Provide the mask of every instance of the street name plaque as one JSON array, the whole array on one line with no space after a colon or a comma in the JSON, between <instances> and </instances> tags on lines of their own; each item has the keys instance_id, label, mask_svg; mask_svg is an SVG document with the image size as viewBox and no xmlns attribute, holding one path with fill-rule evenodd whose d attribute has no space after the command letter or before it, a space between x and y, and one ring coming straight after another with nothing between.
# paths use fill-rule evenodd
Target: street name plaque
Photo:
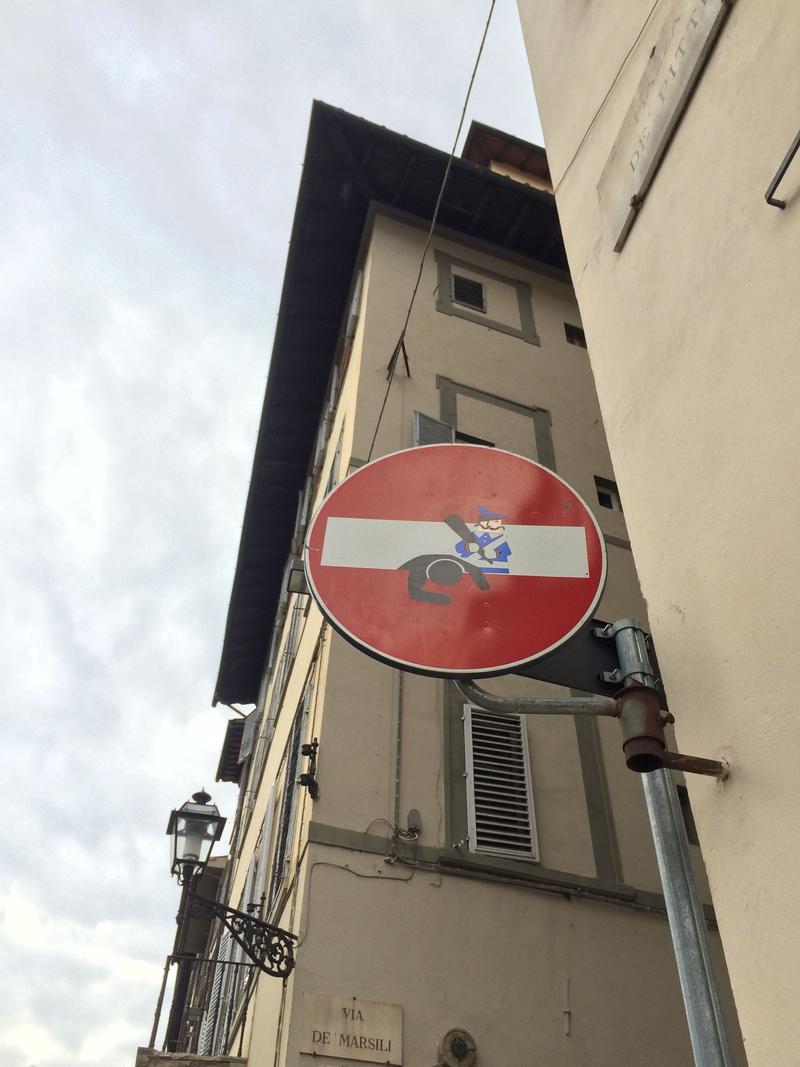
<instances>
[{"instance_id":1,"label":"street name plaque","mask_svg":"<svg viewBox=\"0 0 800 1067\"><path fill-rule=\"evenodd\" d=\"M395 1065L402 1065L402 1007L394 1004L371 1001L353 997L341 997L305 992L303 998L300 1052L316 1056Z\"/></svg>"},{"instance_id":2,"label":"street name plaque","mask_svg":"<svg viewBox=\"0 0 800 1067\"><path fill-rule=\"evenodd\" d=\"M622 249L642 201L654 176L730 8L730 0L674 0L652 52L597 186L598 197L609 224L616 253ZM705 113L712 122L712 108L706 107Z\"/></svg>"}]
</instances>

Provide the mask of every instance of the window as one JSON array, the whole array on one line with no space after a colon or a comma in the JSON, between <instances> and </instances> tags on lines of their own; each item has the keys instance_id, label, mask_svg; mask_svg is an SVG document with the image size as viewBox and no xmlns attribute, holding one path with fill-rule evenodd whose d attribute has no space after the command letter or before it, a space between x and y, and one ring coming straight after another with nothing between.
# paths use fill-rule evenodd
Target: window
<instances>
[{"instance_id":1,"label":"window","mask_svg":"<svg viewBox=\"0 0 800 1067\"><path fill-rule=\"evenodd\" d=\"M486 309L486 299L483 283L476 279L469 278L454 272L451 277L451 302L485 313Z\"/></svg>"},{"instance_id":2,"label":"window","mask_svg":"<svg viewBox=\"0 0 800 1067\"><path fill-rule=\"evenodd\" d=\"M622 508L619 494L616 483L610 480L595 476L595 483L597 496L600 506L615 511L622 512Z\"/></svg>"},{"instance_id":3,"label":"window","mask_svg":"<svg viewBox=\"0 0 800 1067\"><path fill-rule=\"evenodd\" d=\"M257 708L244 719L244 723L241 742L239 750L237 763L241 764L252 755L253 750L258 727L260 719L260 709Z\"/></svg>"},{"instance_id":4,"label":"window","mask_svg":"<svg viewBox=\"0 0 800 1067\"><path fill-rule=\"evenodd\" d=\"M524 716L491 713L470 705L464 707L468 834L470 851L538 861L538 846L535 822L527 731Z\"/></svg>"},{"instance_id":5,"label":"window","mask_svg":"<svg viewBox=\"0 0 800 1067\"><path fill-rule=\"evenodd\" d=\"M279 816L276 828L275 847L271 869L265 916L269 917L283 884L289 865L291 854L297 790L298 765L304 725L306 701L297 710L287 744L284 765L284 774Z\"/></svg>"},{"instance_id":6,"label":"window","mask_svg":"<svg viewBox=\"0 0 800 1067\"><path fill-rule=\"evenodd\" d=\"M564 326L566 338L569 343L586 349L587 345L585 333L582 328L565 322Z\"/></svg>"},{"instance_id":7,"label":"window","mask_svg":"<svg viewBox=\"0 0 800 1067\"><path fill-rule=\"evenodd\" d=\"M494 442L466 433L459 431L455 431L455 438L456 442L494 447Z\"/></svg>"},{"instance_id":8,"label":"window","mask_svg":"<svg viewBox=\"0 0 800 1067\"><path fill-rule=\"evenodd\" d=\"M326 496L335 488L338 483L339 477L339 470L341 458L343 431L343 427L340 433L332 460L324 496Z\"/></svg>"},{"instance_id":9,"label":"window","mask_svg":"<svg viewBox=\"0 0 800 1067\"><path fill-rule=\"evenodd\" d=\"M414 412L413 433L413 442L414 446L442 443L456 443L456 442L494 447L494 442L462 431L456 430L446 422L434 419L420 412Z\"/></svg>"},{"instance_id":10,"label":"window","mask_svg":"<svg viewBox=\"0 0 800 1067\"><path fill-rule=\"evenodd\" d=\"M211 989L208 1006L201 1030L198 1051L201 1056L211 1055L223 1045L224 1026L219 1024L223 1024L225 1012L220 1010L224 975L227 969L225 965L228 961L231 942L230 934L226 931L222 934L218 943L217 954L218 963L214 967Z\"/></svg>"},{"instance_id":11,"label":"window","mask_svg":"<svg viewBox=\"0 0 800 1067\"><path fill-rule=\"evenodd\" d=\"M534 345L540 344L534 321L531 284L516 277L499 273L481 264L463 261L437 248L435 255L437 266L436 309L440 312L513 336Z\"/></svg>"}]
</instances>

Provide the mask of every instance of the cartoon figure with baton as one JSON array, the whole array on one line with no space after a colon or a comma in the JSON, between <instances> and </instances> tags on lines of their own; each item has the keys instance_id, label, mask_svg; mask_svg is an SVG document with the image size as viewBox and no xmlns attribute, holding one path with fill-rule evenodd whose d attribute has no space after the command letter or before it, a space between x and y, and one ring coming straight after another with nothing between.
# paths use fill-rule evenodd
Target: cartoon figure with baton
<instances>
[{"instance_id":1,"label":"cartoon figure with baton","mask_svg":"<svg viewBox=\"0 0 800 1067\"><path fill-rule=\"evenodd\" d=\"M504 522L505 516L483 507L478 507L479 518L472 525L472 530L458 515L449 515L444 522L461 538L455 547L456 553L465 560L477 556L482 562L480 569L485 573L509 573L509 568L505 565L511 553L506 537Z\"/></svg>"},{"instance_id":2,"label":"cartoon figure with baton","mask_svg":"<svg viewBox=\"0 0 800 1067\"><path fill-rule=\"evenodd\" d=\"M490 587L484 575L488 573L509 573L509 567L505 565L511 553L506 537L503 515L479 506L477 520L469 526L459 515L451 514L443 521L460 539L453 548L456 555L428 554L416 557L403 564L400 569L408 571L408 593L411 598L428 603L445 605L452 602L452 598L446 594L424 588L427 582L445 586L452 585L459 581L464 574L468 574L479 589L487 591Z\"/></svg>"}]
</instances>

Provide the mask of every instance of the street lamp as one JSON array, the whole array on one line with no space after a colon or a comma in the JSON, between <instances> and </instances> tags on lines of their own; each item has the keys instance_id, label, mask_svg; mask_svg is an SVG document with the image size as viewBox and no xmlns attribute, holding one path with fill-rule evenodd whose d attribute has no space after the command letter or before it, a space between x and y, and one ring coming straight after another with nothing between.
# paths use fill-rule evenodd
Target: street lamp
<instances>
[{"instance_id":1,"label":"street lamp","mask_svg":"<svg viewBox=\"0 0 800 1067\"><path fill-rule=\"evenodd\" d=\"M217 919L261 972L286 980L294 967L294 946L297 936L269 923L247 911L240 911L212 898L203 897L194 890L209 859L213 844L221 838L226 820L204 790L196 793L180 807L171 811L166 832L172 839L172 871L183 888L177 921L178 927L173 953L168 959L168 964L177 963L177 971L164 1047L170 1052L180 1052L182 1027L195 955L186 951L186 935L189 922L201 912L206 912ZM165 971L150 1043L154 1047L167 976ZM231 961L223 959L206 961L226 965Z\"/></svg>"},{"instance_id":2,"label":"street lamp","mask_svg":"<svg viewBox=\"0 0 800 1067\"><path fill-rule=\"evenodd\" d=\"M171 812L166 833L172 836L172 860L171 873L177 876L179 885L191 885L194 879L203 869L208 861L213 844L221 838L226 819L220 815L218 808L211 801L211 796L202 790L195 794L179 808Z\"/></svg>"},{"instance_id":3,"label":"street lamp","mask_svg":"<svg viewBox=\"0 0 800 1067\"><path fill-rule=\"evenodd\" d=\"M295 935L263 920L249 911L240 911L218 901L201 896L196 890L203 870L208 862L213 844L221 838L226 821L205 791L201 791L170 814L167 832L172 838L172 874L176 875L183 890L178 918L179 927L174 953L175 960L185 960L184 946L186 926L190 919L202 911L209 912L224 925L232 937L261 971L285 979L294 967L293 943L297 940Z\"/></svg>"}]
</instances>

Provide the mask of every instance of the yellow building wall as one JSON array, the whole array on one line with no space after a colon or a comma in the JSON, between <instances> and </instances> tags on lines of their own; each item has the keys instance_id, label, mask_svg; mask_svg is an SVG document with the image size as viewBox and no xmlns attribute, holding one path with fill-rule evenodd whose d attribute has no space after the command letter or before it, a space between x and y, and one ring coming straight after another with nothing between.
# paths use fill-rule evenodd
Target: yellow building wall
<instances>
[{"instance_id":1,"label":"yellow building wall","mask_svg":"<svg viewBox=\"0 0 800 1067\"><path fill-rule=\"evenodd\" d=\"M293 716L310 678L314 687L306 739L319 736L317 802L300 789L291 867L283 907L273 920L299 933L296 969L282 993L275 979L260 978L248 1026L251 1064L310 1064L297 1045L303 991L400 1003L404 1009L405 1064L432 1065L436 1043L451 1025L473 1031L486 1062L523 1067L535 1057L566 1067L670 1067L691 1061L667 923L655 897L660 888L638 777L625 768L616 722L598 724L624 881L640 909L582 898L580 888L561 893L406 866L403 861L448 850L476 862L466 843L452 840L448 820L445 682L398 672L366 657L325 626L317 607L311 604L258 787L249 820L241 835L233 896L241 890L267 807L267 785L279 771ZM550 410L557 470L594 504L594 475L613 478L586 351L565 341L564 323L581 324L569 283L440 234L433 244L441 253L531 285L539 346L436 310L437 267L429 255L407 339L412 377L399 364L372 457L412 445L413 411L440 417L437 374L491 395ZM318 479L315 506L319 506L340 435L342 469L367 458L386 384L386 367L405 313L396 295L411 288L426 234L405 220L376 211L363 246L364 284L358 325ZM527 868L566 872L596 887L596 871L574 720L531 716L527 721L541 856ZM501 408L458 395L458 428L493 440L499 433L518 434L517 450L536 459L534 433ZM611 544L609 583L599 614L606 619L644 612L630 550ZM422 829L416 846L397 848L391 827L414 807L422 814ZM564 692L523 678L493 679L486 687L505 694ZM605 533L625 541L624 516L594 507ZM656 1049L647 1030L660 1030Z\"/></svg>"}]
</instances>

